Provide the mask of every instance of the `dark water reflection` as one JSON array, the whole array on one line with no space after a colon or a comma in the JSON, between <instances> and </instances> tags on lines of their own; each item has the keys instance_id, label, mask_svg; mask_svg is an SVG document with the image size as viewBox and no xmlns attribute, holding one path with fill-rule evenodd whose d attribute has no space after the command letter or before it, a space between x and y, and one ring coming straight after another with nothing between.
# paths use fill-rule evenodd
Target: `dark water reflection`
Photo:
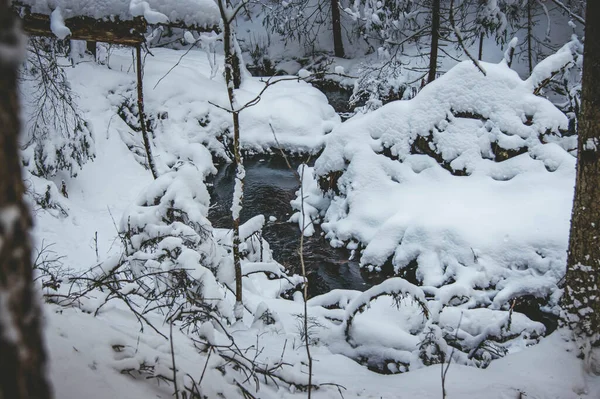
<instances>
[{"instance_id":1,"label":"dark water reflection","mask_svg":"<svg viewBox=\"0 0 600 399\"><path fill-rule=\"evenodd\" d=\"M298 252L300 240L300 232L297 224L287 222L293 212L290 203L299 187L298 181L294 172L290 170L281 156L265 156L246 159L244 163L246 170L243 210L241 212L242 223L259 214L265 215L266 224L262 234L273 250L275 259L294 273L300 273L300 261ZM309 295L314 296L337 288L344 289L364 290L382 281L384 277L369 273L364 273L359 267L358 262L349 260L350 253L345 249L332 248L317 230L313 237L305 237L304 250L304 258L309 278ZM218 166L218 172L211 180L211 194L213 206L209 212L209 218L215 227L231 228L230 210L235 172L235 166L230 164ZM289 159L295 171L303 160ZM278 219L274 222L269 221L270 215Z\"/></svg>"}]
</instances>

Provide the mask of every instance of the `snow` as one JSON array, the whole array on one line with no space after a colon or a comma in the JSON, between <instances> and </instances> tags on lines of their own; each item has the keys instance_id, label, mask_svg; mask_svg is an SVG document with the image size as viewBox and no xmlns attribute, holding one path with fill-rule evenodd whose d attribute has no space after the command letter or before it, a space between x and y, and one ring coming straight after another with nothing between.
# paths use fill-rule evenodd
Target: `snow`
<instances>
[{"instance_id":1,"label":"snow","mask_svg":"<svg viewBox=\"0 0 600 399\"><path fill-rule=\"evenodd\" d=\"M257 215L250 219L240 226L240 241L244 241L249 238L253 234L261 232L263 228L265 223L265 219L264 215Z\"/></svg>"},{"instance_id":2,"label":"snow","mask_svg":"<svg viewBox=\"0 0 600 399\"><path fill-rule=\"evenodd\" d=\"M328 138L326 148L315 164L315 178L327 179L332 171L340 174L335 192L326 195L319 210L322 216L321 227L335 247L358 240L364 248L360 258L361 266L377 271L389 260L397 273L417 261L416 279L425 286L441 287L451 280L472 290L486 292L488 296L469 293L476 305L503 309L515 296L527 294L542 298L555 291L564 272L576 159L565 150L569 143L561 139L560 129L566 129L567 118L548 101L532 94L530 81L524 81L504 64L485 64L488 76L479 73L471 63L463 62L423 89L413 100L393 102L369 114L355 117L334 130ZM494 146L523 153L506 160L495 160ZM557 306L556 297L552 297L551 306ZM434 156L421 154L429 150Z\"/></svg>"},{"instance_id":3,"label":"snow","mask_svg":"<svg viewBox=\"0 0 600 399\"><path fill-rule=\"evenodd\" d=\"M554 54L541 61L537 64L527 82L531 88L533 90L540 86L544 80L548 79L556 73L567 66L569 64L573 64L575 61L574 55L577 49L581 47L581 44L577 38L574 38L573 40L566 44Z\"/></svg>"},{"instance_id":4,"label":"snow","mask_svg":"<svg viewBox=\"0 0 600 399\"><path fill-rule=\"evenodd\" d=\"M188 31L187 30L184 34L184 38L187 44L192 44L196 42L196 40L192 33Z\"/></svg>"},{"instance_id":5,"label":"snow","mask_svg":"<svg viewBox=\"0 0 600 399\"><path fill-rule=\"evenodd\" d=\"M510 41L507 46L507 48L504 54L504 61L508 64L512 62L512 58L514 57L514 53L519 42L519 41L518 37L513 37Z\"/></svg>"},{"instance_id":6,"label":"snow","mask_svg":"<svg viewBox=\"0 0 600 399\"><path fill-rule=\"evenodd\" d=\"M313 235L315 232L314 222L318 221L319 217L319 208L323 208L323 198L319 189L317 183L313 177L314 173L313 168L303 164L298 167L297 173L301 181L301 188L296 192L297 198L291 201L292 208L299 211L290 216L289 222L298 223L300 229L303 235L308 237Z\"/></svg>"},{"instance_id":7,"label":"snow","mask_svg":"<svg viewBox=\"0 0 600 399\"><path fill-rule=\"evenodd\" d=\"M297 73L300 78L305 79L311 76L311 72L305 69L300 69Z\"/></svg>"},{"instance_id":8,"label":"snow","mask_svg":"<svg viewBox=\"0 0 600 399\"><path fill-rule=\"evenodd\" d=\"M559 136L567 119L544 99L533 95L529 85L503 65L486 64L487 78L467 62L427 87L413 101L392 103L370 114L360 115L342 124L323 95L303 81L284 81L268 89L259 103L241 113L241 141L245 152L272 152L280 146L291 152L317 153L326 146L314 168L302 164L298 170L302 185L292 218L306 233L319 223L331 241L356 251L364 267L376 269L390 259L398 271L417 259L419 285L396 276L366 291L334 290L307 302L314 383L321 385L311 393L316 398L341 397L337 385L345 398L440 398L440 364L433 361L441 353L452 360L446 385L449 397L478 398L540 397L598 398L600 382L585 374L575 346L562 329L544 338L545 326L510 308L518 295L544 296L552 311L561 296L556 284L563 274L575 159L567 151L573 140ZM173 398L173 356L179 389L197 384L206 397L240 397L237 383L250 388L254 396L268 399L306 397L306 392L279 379L277 385L258 373L267 368L294 384L306 384L308 372L301 326L304 303L299 290L304 278L290 274L277 261L261 233L266 215L258 215L240 226L244 305L235 304L231 230L213 228L207 218L211 200L204 180L214 171L213 157L231 161L226 145L231 138L231 115L216 106L229 105L221 70L213 71L206 52L193 50L168 74L184 52L157 48L146 59L144 88L153 149L160 174L155 181L147 169L136 122L134 75L129 51L117 49L110 56L109 68L88 61L67 70L78 104L95 133L96 159L84 165L76 177L60 172L50 180L27 175L30 193L49 193L55 209L36 211L35 243L51 242L64 267L95 278L119 272L115 291L132 299L132 308L145 312L152 304L143 297L152 289L159 293L176 283L140 275L144 271L185 270L196 286L185 288L186 295L201 294L215 316L187 328L178 320L170 332L169 314L151 310L143 314L156 330L138 320L128 305L96 287L70 306L45 305L51 378L58 398L84 397ZM240 104L255 97L265 83L250 77L237 93ZM337 191L324 195L317 183L330 172L339 172ZM524 153L496 163L492 142L504 150L520 150ZM413 153L411 146L418 137L428 138L427 146L436 156ZM77 289L79 283L64 279L58 293ZM198 304L176 297L174 302L193 312ZM240 370L225 355L255 366ZM59 194L62 180L66 182L69 198ZM385 376L371 370L406 373ZM57 293L46 286L45 294Z\"/></svg>"},{"instance_id":9,"label":"snow","mask_svg":"<svg viewBox=\"0 0 600 399\"><path fill-rule=\"evenodd\" d=\"M223 56L211 55L202 50L192 50L182 58L181 52L156 47L146 59L144 72L145 98L145 112L155 120L155 146L165 153L156 160L160 172L180 158L192 159L196 164L206 162L206 158L195 154L204 147L221 159L233 161L223 143L231 143L233 128L230 114L212 104L229 109L229 103L222 74ZM243 150L252 153L279 152L279 147L286 150L315 153L322 149L325 135L340 123L340 119L322 93L307 83L291 80L285 80L274 84L266 90L258 104L240 112L241 133L240 137ZM258 78L248 78L236 93L237 103L244 104L255 98L264 87L264 83ZM130 52L116 49L110 57L110 67L114 70L127 71L131 64ZM131 104L135 104L135 91L133 85L119 87L111 98L118 108L126 97ZM220 67L213 72L210 65L214 62ZM135 122L137 116L132 113L130 118ZM173 72L168 71L179 61ZM142 145L138 140L130 145Z\"/></svg>"},{"instance_id":10,"label":"snow","mask_svg":"<svg viewBox=\"0 0 600 399\"><path fill-rule=\"evenodd\" d=\"M129 11L132 16L143 16L146 21L151 24L166 23L169 21L168 17L160 12L154 11L146 1L138 0L131 0L129 7Z\"/></svg>"},{"instance_id":11,"label":"snow","mask_svg":"<svg viewBox=\"0 0 600 399\"><path fill-rule=\"evenodd\" d=\"M53 33L61 40L66 38L71 32L69 28L65 26L64 17L63 19L61 8L57 6L52 12L50 18L50 27Z\"/></svg>"},{"instance_id":12,"label":"snow","mask_svg":"<svg viewBox=\"0 0 600 399\"><path fill-rule=\"evenodd\" d=\"M170 367L170 353L167 342L150 333L140 336L135 322L123 312L115 310L110 314L95 318L74 309L64 309L54 306L46 306L46 316L48 324L46 339L49 345L50 377L54 382L55 396L68 399L77 397L104 398L109 395L134 399L148 397L172 397L167 384L134 378L120 371L124 369L139 369L140 361ZM581 368L581 361L576 358L573 345L557 332L536 346L496 361L484 370L454 364L449 367L446 384L449 397L480 399L483 391L488 398L499 399L518 396L520 392L530 397L549 398L595 398L600 392L598 381L584 375ZM382 375L374 373L343 356L329 353L326 347L314 346L313 353L316 358L314 373L321 381L342 384L344 397L386 398L439 398L441 394L440 364L397 375ZM284 329L294 327L265 301L257 305L257 316L268 310L278 315L275 320L280 326L279 333L250 334L244 339L240 333L236 333L236 339L252 344L258 341L264 356L271 357L272 361L278 360L283 348L279 339L293 336ZM188 340L179 331L173 330L177 368L193 371L192 377L198 378L207 359L196 351ZM202 385L207 396L228 390L226 380L217 372L212 372L210 366L205 381L211 381ZM281 390L272 393L265 384L261 389L262 397L304 397L306 393ZM314 398L327 398L339 396L336 389L324 387L313 392ZM207 331L214 336L215 344L224 338L213 328ZM290 358L297 356L289 344L286 352Z\"/></svg>"},{"instance_id":13,"label":"snow","mask_svg":"<svg viewBox=\"0 0 600 399\"><path fill-rule=\"evenodd\" d=\"M233 221L239 219L242 207L243 195L243 183L245 176L245 170L243 164L238 164L236 168L236 175L235 179L233 199L231 209Z\"/></svg>"},{"instance_id":14,"label":"snow","mask_svg":"<svg viewBox=\"0 0 600 399\"><path fill-rule=\"evenodd\" d=\"M599 140L596 138L588 138L584 144L583 146L584 150L596 152L599 144Z\"/></svg>"},{"instance_id":15,"label":"snow","mask_svg":"<svg viewBox=\"0 0 600 399\"><path fill-rule=\"evenodd\" d=\"M211 28L218 25L220 17L216 3L212 0L179 0L175 1L161 0L105 0L101 1L91 0L21 0L20 3L31 8L31 12L49 15L53 15L52 20L59 17L54 15L59 9L58 14L62 16L61 20L82 16L98 19L111 19L130 20L134 17L143 16L149 24L166 23L182 23L190 27L195 26L205 28ZM61 27L60 34L65 34L65 30ZM65 38L60 36L52 29L59 38Z\"/></svg>"}]
</instances>

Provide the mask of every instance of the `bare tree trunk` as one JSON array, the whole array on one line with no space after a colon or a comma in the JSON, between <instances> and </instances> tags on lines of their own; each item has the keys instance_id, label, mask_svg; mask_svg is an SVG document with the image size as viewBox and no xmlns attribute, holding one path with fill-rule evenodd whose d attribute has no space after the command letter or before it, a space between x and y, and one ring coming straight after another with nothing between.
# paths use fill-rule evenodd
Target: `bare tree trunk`
<instances>
[{"instance_id":1,"label":"bare tree trunk","mask_svg":"<svg viewBox=\"0 0 600 399\"><path fill-rule=\"evenodd\" d=\"M483 53L483 47L485 35L482 33L480 34L479 43L478 60L481 61L482 61Z\"/></svg>"},{"instance_id":2,"label":"bare tree trunk","mask_svg":"<svg viewBox=\"0 0 600 399\"><path fill-rule=\"evenodd\" d=\"M344 53L342 37L341 21L339 5L338 0L331 0L332 25L334 45L334 56L342 58L344 57Z\"/></svg>"},{"instance_id":3,"label":"bare tree trunk","mask_svg":"<svg viewBox=\"0 0 600 399\"><path fill-rule=\"evenodd\" d=\"M431 32L430 55L429 71L428 80L428 84L435 80L437 72L438 49L439 41L440 15L440 0L433 0L432 7L432 23Z\"/></svg>"},{"instance_id":4,"label":"bare tree trunk","mask_svg":"<svg viewBox=\"0 0 600 399\"><path fill-rule=\"evenodd\" d=\"M143 67L141 51L141 43L136 46L136 58L137 80L138 108L140 127L149 168L155 180L159 176L156 167L153 157L145 119L143 92Z\"/></svg>"},{"instance_id":5,"label":"bare tree trunk","mask_svg":"<svg viewBox=\"0 0 600 399\"><path fill-rule=\"evenodd\" d=\"M532 41L533 35L532 28L533 30L532 9L532 0L528 0L527 7L527 53L528 59L529 75L531 75L533 68L533 58Z\"/></svg>"},{"instance_id":6,"label":"bare tree trunk","mask_svg":"<svg viewBox=\"0 0 600 399\"><path fill-rule=\"evenodd\" d=\"M0 259L0 399L23 399L38 398L43 399L52 397L45 370L46 357L40 330L40 308L33 288L32 275L31 246L29 232L31 225L31 217L23 199L24 188L22 180L17 138L21 128L19 118L19 101L17 95L17 70L21 61L18 57L24 49L24 40L7 0L0 0ZM12 52L15 57L10 58Z\"/></svg>"},{"instance_id":7,"label":"bare tree trunk","mask_svg":"<svg viewBox=\"0 0 600 399\"><path fill-rule=\"evenodd\" d=\"M236 109L235 89L239 88L241 84L240 58L235 47L235 39L231 24L233 22L228 15L229 10L224 0L218 0L218 4L223 24L223 39L225 59L225 79L227 86L227 91L233 119L233 142L234 160L236 167L235 185L232 204L233 234L233 255L236 285L236 302L234 312L237 321L243 318L243 304L241 258L239 249L240 243L240 213L243 201L243 188L245 173L241 154L240 139L239 110Z\"/></svg>"},{"instance_id":8,"label":"bare tree trunk","mask_svg":"<svg viewBox=\"0 0 600 399\"><path fill-rule=\"evenodd\" d=\"M579 339L587 340L594 347L600 347L600 291L598 287L600 281L600 79L600 25L596 23L587 23L585 30L585 41L582 96L582 111L579 119L578 158L574 203L572 214L565 290L562 303L568 325ZM587 1L587 21L596 21L600 19L600 1ZM600 373L600 365L597 365L596 373Z\"/></svg>"},{"instance_id":9,"label":"bare tree trunk","mask_svg":"<svg viewBox=\"0 0 600 399\"><path fill-rule=\"evenodd\" d=\"M97 42L95 41L89 41L89 39L86 43L86 48L94 58L95 62L97 59Z\"/></svg>"}]
</instances>

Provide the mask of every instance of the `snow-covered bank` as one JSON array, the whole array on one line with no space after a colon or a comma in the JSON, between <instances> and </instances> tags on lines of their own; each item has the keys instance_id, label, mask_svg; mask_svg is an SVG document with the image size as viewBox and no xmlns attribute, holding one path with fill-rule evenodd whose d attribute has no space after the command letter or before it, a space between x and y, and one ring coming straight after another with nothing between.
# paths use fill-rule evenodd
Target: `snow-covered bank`
<instances>
[{"instance_id":1,"label":"snow-covered bank","mask_svg":"<svg viewBox=\"0 0 600 399\"><path fill-rule=\"evenodd\" d=\"M497 77L498 87L488 88L472 75L473 68L461 64L465 77L456 93L431 86L424 105L406 110L398 104L340 126L332 135L322 159L341 167L337 182L341 195L330 200L316 197L317 185L304 170L309 198L304 213L311 217L328 204L339 213L327 220L331 227L355 216L356 234L371 234L374 254L393 253L399 242L391 240L400 231L394 214L381 216L380 212L398 212L396 201L406 200L405 206L445 206L433 200L438 194L424 184L433 184L456 205L442 221L422 211L415 220L427 221L411 243L429 267L421 273L426 286L419 287L403 279L392 279L365 292L335 291L308 302L308 318L316 398L345 397L440 397L440 361L453 360L447 384L450 397L517 397L520 393L535 397L598 397L597 381L586 381L575 356L558 334L543 339L544 326L519 313L502 310L518 291L517 281L543 295L555 289L561 241L549 232L538 241L532 238L533 219L521 236L514 231L507 241L501 233L537 209L524 189L552 186L543 199L563 209L563 184L572 177L573 158L556 143L543 144L535 139L549 128L551 138L565 118L539 98L531 96L509 72ZM44 291L67 307L46 306L52 377L58 397L173 397L174 386L211 397L238 398L246 388L258 398L305 397L308 370L301 323L303 303L296 289L302 278L287 275L259 234L266 217L258 215L242 227L244 318L235 323L230 231L211 227L206 217L210 203L203 179L213 171L212 155L227 157L224 140L231 124L228 113L210 103L227 106L221 73L212 76L205 52L191 53L161 81L183 53L158 49L146 61L146 106L151 122L152 146L162 175L155 181L145 169L141 140L135 129L134 89L129 54L119 50L110 56L110 69L90 63L79 64L69 74L83 110L95 133L96 160L87 163L77 177L58 175L53 179L57 187L64 178L70 198L62 199L57 189L53 193L69 214L60 218L40 209L36 238L57 243L55 249L65 265L77 270L78 278L62 279L58 293L70 296L66 302L48 285ZM266 151L277 145L269 124L273 125L280 144L288 150L317 152L339 120L322 95L303 82L276 83L256 106L242 113L242 140L248 151ZM496 103L475 102L490 107L484 110L449 107L463 116L444 113L439 120L418 126L434 130L430 147L447 164L443 169L433 157L401 153L404 136L391 134L413 117L441 115L433 105L460 98L470 83L484 91L515 90L515 98L502 102L500 116L495 120ZM470 225L459 226L471 213L457 211L467 203L476 206L494 204L502 215L479 208L478 218L492 218L491 227L472 217ZM249 101L263 86L251 78L239 92L240 102ZM519 147L529 152L500 163L485 159ZM524 207L522 214L506 221L514 204ZM464 167L469 176L453 176L448 169ZM542 227L550 231L557 227L560 214ZM378 184L383 184L381 199L372 195ZM484 371L462 365L486 366L504 354ZM411 372L392 376L374 373L368 367L385 373ZM477 114L489 119L487 124L471 117ZM404 162L389 159L386 148ZM516 263L523 256L535 263ZM524 370L537 370L533 376L524 376ZM525 114L509 114L523 106ZM453 140L445 140L442 130L450 133ZM464 189L464 197L455 193L455 187ZM515 126L519 132L503 137ZM99 254L94 252L97 231ZM81 274L97 262L100 266ZM358 247L358 235L350 245ZM468 247L476 239L479 247Z\"/></svg>"},{"instance_id":2,"label":"snow-covered bank","mask_svg":"<svg viewBox=\"0 0 600 399\"><path fill-rule=\"evenodd\" d=\"M114 50L108 59L108 67L90 62L84 62L66 70L78 105L94 135L95 160L84 165L75 179L65 172L60 172L48 182L29 176L31 190L43 196L49 183L52 189L53 197L67 212L68 217L56 218L43 211L37 214L36 237L62 256L64 264L77 270L85 269L114 251L118 222L124 210L152 180L152 175L141 166L146 164L141 134L132 129L137 127L135 81L132 56L128 50ZM153 49L146 59L144 80L146 112L152 123L152 146L159 170L165 172L178 161L192 161L204 177L215 171L211 154L228 159L228 137L232 134L230 114L210 103L225 107L228 103L221 70L213 71L206 52L193 50L182 58L183 52L165 49ZM303 152L317 152L322 148L325 135L341 122L322 93L301 81L285 81L268 88L259 104L241 112L242 144L247 151L258 152L275 150L280 146L288 151ZM243 103L255 97L265 85L258 78L248 78L239 94L239 102ZM63 198L58 192L64 179L69 198ZM221 56L216 56L217 65L222 62ZM167 73L181 58L179 65ZM276 131L276 140L270 126ZM30 93L22 92L26 99Z\"/></svg>"},{"instance_id":3,"label":"snow-covered bank","mask_svg":"<svg viewBox=\"0 0 600 399\"><path fill-rule=\"evenodd\" d=\"M171 386L163 382L158 383L149 367L158 362L170 374L170 351L165 340L146 332L140 342L137 323L124 312L115 310L98 318L75 310L63 310L54 306L46 306L47 328L46 339L49 347L51 377L57 398L65 399L86 397L102 399L107 397L137 399L152 397L165 399L172 397ZM544 399L558 398L565 399L596 398L600 396L600 385L597 380L584 375L581 361L577 358L574 346L564 341L559 330L535 346L496 361L485 370L452 364L447 375L446 387L449 398L473 399L487 398L498 399L525 397ZM313 350L315 358L315 374L320 381L341 384L343 398L401 398L405 399L422 398L441 398L440 364L398 375L383 375L374 373L344 356L332 354L323 346L315 346ZM279 359L288 338L286 354L293 358L301 358L302 353L291 349L295 333L294 326L284 322L286 327L265 333L256 328L234 334L242 346L258 343L265 357ZM177 366L196 377L201 373L207 358L196 352L189 339L174 329L175 349ZM233 398L239 397L237 392L226 389L229 382L218 373L205 375L202 392L212 398L215 393L221 391ZM307 397L305 392L294 393L284 389L272 390L262 383L259 398L292 398ZM312 391L315 398L342 398L334 387ZM144 373L133 371L122 373L122 369L130 369L145 359L147 367Z\"/></svg>"},{"instance_id":4,"label":"snow-covered bank","mask_svg":"<svg viewBox=\"0 0 600 399\"><path fill-rule=\"evenodd\" d=\"M362 245L361 264L370 268L379 268L390 259L397 273L416 261L416 279L425 286L444 287L434 291L439 298L445 290L466 298L467 306L490 306L495 309L506 307L514 298L525 295L546 298L551 307L556 305L560 294L557 284L564 272L569 221L576 159L567 151L575 147L574 137L561 137L567 126L567 118L547 100L532 94L534 82L521 80L518 75L504 64L483 64L488 76L483 75L469 62L463 62L421 91L414 100L393 102L372 113L354 118L340 126L329 136L325 150L315 165L315 172L325 189L332 189L329 205L321 210L323 218L322 228L334 245L347 245L354 250L357 242Z\"/></svg>"},{"instance_id":5,"label":"snow-covered bank","mask_svg":"<svg viewBox=\"0 0 600 399\"><path fill-rule=\"evenodd\" d=\"M160 165L172 165L172 157L193 158L193 148L202 145L218 156L229 160L227 144L231 142L232 128L231 115L221 108L229 107L222 70L222 56L206 53L200 50L187 53L166 49L152 49L152 55L147 55L144 72L145 98L145 110L151 118L156 145L163 156L157 159ZM240 112L241 142L244 149L251 152L277 151L279 147L289 151L314 153L322 149L324 136L340 123L339 117L329 105L325 96L309 84L299 80L284 80L269 87L263 94L257 104ZM259 78L246 77L241 89L236 92L237 103L241 106L256 98L265 85ZM131 55L125 51L116 51L110 58L109 66L114 70L128 71L131 67ZM134 86L116 90L113 105L118 107L124 103L124 97L134 104ZM93 65L80 65L81 73L92 74L97 72L98 67Z\"/></svg>"}]
</instances>

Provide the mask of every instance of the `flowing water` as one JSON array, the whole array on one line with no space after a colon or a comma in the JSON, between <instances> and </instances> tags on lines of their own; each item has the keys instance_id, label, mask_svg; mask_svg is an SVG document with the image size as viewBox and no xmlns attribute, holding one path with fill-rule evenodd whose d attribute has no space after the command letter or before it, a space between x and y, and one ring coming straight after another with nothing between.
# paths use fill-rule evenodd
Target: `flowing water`
<instances>
[{"instance_id":1,"label":"flowing water","mask_svg":"<svg viewBox=\"0 0 600 399\"><path fill-rule=\"evenodd\" d=\"M292 171L287 165L282 157L266 155L245 160L246 177L245 178L243 208L240 215L242 223L259 214L263 214L267 222L263 230L263 236L269 243L276 260L293 272L300 273L300 260L299 256L300 232L298 224L287 222L293 212L289 202L296 197L295 193L299 188L299 182L294 172L302 161L298 159L291 159ZM345 289L364 290L383 280L382 276L364 273L360 268L357 261L349 260L350 254L348 250L331 247L318 230L313 237L305 237L303 254L309 280L309 295L313 296L338 288ZM230 211L235 171L235 166L231 164L218 165L218 172L211 181L211 193L213 206L209 212L209 218L215 227L230 228L232 224ZM268 220L272 215L278 220L272 222Z\"/></svg>"}]
</instances>

